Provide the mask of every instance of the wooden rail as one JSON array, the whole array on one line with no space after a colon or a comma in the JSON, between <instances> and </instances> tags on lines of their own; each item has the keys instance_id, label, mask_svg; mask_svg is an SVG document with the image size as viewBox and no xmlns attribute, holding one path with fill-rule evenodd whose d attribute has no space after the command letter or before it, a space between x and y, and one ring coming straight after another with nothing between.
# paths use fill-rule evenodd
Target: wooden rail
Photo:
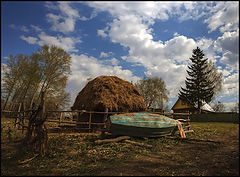
<instances>
[{"instance_id":1,"label":"wooden rail","mask_svg":"<svg viewBox=\"0 0 240 177\"><path fill-rule=\"evenodd\" d=\"M88 125L88 127L84 127L90 131L94 129L93 125L97 125L102 126L102 131L105 131L109 129L110 120L109 119L109 115L127 113L125 112L109 112L106 108L105 112L92 111L82 110L70 110L66 111L52 110L46 111L46 112L48 116L46 120L46 122L53 122L57 123L59 127L62 127L62 125L67 124L78 126L79 125ZM22 126L22 133L25 127L24 122L24 118L28 119L28 114L36 110L29 110L21 111L20 106L19 107L18 111L16 111L2 110L2 113L9 113L14 114L13 118L15 118L15 125L19 125ZM185 124L185 128L189 128L187 130L191 129L190 128L189 120L190 113L173 113L165 112L167 113L157 112L152 112L148 111L146 112L152 113L174 117L175 116L181 116L181 119L177 119L184 124ZM104 114L103 117L103 121L101 122L93 122L93 114ZM79 116L81 113L85 113L89 114L89 118L88 121L79 121ZM71 121L67 121L64 116L64 113L72 113L70 117ZM76 115L77 119L78 120L73 120L74 114ZM54 113L58 114L56 116L52 116L50 115Z\"/></svg>"}]
</instances>

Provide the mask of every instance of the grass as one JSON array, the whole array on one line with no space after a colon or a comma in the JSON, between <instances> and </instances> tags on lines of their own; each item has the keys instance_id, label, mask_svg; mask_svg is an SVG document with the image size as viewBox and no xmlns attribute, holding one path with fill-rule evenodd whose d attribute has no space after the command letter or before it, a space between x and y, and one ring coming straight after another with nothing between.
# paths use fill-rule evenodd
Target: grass
<instances>
[{"instance_id":1,"label":"grass","mask_svg":"<svg viewBox=\"0 0 240 177\"><path fill-rule=\"evenodd\" d=\"M112 170L114 174L115 167L120 169L120 164L124 164L130 162L141 162L141 158L146 157L156 157L162 152L162 161L166 164L170 164L174 161L179 164L174 169L170 166L166 166L161 168L158 167L150 172L153 172L158 169L155 174L168 175L176 175L181 173L181 170L176 172L176 169L186 168L186 166L193 169L195 168L193 164L197 163L201 157L201 153L208 153L210 154L220 148L217 144L212 143L204 144L195 144L187 150L183 150L179 151L179 147L183 149L190 145L187 143L179 140L175 140L164 138L149 138L145 139L139 138L131 138L131 140L153 145L153 148L149 149L123 142L113 143L98 145L94 144L95 139L96 140L100 138L97 134L81 135L67 134L51 136L49 138L49 150L44 157L38 157L28 163L20 165L18 162L33 157L34 153L30 150L23 147L19 144L14 143L15 140L18 140L24 137L20 130L14 129L13 120L6 119L2 119L1 126L2 135L1 138L2 142L1 161L1 175L13 176L18 175L32 175L36 176L41 175L57 175L61 176L80 175L78 176L92 175L96 176L99 175L99 171L106 170ZM191 123L194 133L188 134L186 136L190 138L207 139L219 139L233 130L238 128L238 124L226 123L195 123ZM227 169L223 168L219 173L223 175L228 175L232 173ZM217 168L222 165L217 163L213 165ZM237 147L238 139L233 142ZM133 171L131 175L137 175ZM147 168L143 171L147 172Z\"/></svg>"}]
</instances>

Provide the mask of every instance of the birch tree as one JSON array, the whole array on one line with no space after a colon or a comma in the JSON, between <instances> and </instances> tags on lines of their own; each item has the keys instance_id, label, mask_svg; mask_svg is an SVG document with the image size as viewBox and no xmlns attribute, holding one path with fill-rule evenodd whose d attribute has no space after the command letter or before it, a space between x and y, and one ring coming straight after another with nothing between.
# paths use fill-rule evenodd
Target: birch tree
<instances>
[{"instance_id":1,"label":"birch tree","mask_svg":"<svg viewBox=\"0 0 240 177\"><path fill-rule=\"evenodd\" d=\"M169 93L166 87L165 83L163 79L159 77L154 77L152 78L147 78L139 80L135 85L139 90L141 93L148 108L159 108L163 109L163 104L164 100L166 103L168 100L168 95Z\"/></svg>"}]
</instances>

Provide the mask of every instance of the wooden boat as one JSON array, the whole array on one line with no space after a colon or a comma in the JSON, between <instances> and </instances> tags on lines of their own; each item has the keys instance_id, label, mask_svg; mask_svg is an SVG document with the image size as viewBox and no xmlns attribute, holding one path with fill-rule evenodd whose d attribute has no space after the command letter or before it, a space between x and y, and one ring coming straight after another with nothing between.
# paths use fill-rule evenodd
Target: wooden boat
<instances>
[{"instance_id":1,"label":"wooden boat","mask_svg":"<svg viewBox=\"0 0 240 177\"><path fill-rule=\"evenodd\" d=\"M178 121L174 119L161 115L157 114L142 112L138 112L140 113L133 113L117 114L110 116L111 124L110 130L113 135L123 135L141 137L155 137L174 134L178 129L177 124L178 126Z\"/></svg>"}]
</instances>

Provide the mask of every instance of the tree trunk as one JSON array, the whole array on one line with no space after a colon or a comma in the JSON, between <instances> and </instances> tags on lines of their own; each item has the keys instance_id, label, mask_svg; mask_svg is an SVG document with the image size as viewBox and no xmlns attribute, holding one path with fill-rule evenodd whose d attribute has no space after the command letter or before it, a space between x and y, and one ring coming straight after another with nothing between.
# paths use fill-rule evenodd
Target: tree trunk
<instances>
[{"instance_id":1,"label":"tree trunk","mask_svg":"<svg viewBox=\"0 0 240 177\"><path fill-rule=\"evenodd\" d=\"M42 156L44 156L46 151L48 148L48 143L47 145L48 139L47 128L45 124L44 123L47 118L45 108L45 94L43 91L41 94L41 101L39 106L36 112L33 111L33 112L29 119L28 129L27 134L23 142L25 145L29 145L33 146L34 149L37 149L41 155ZM40 115L39 116L39 117L36 116ZM35 136L33 135L34 133L35 135Z\"/></svg>"},{"instance_id":2,"label":"tree trunk","mask_svg":"<svg viewBox=\"0 0 240 177\"><path fill-rule=\"evenodd\" d=\"M13 90L13 87L12 87L8 94L8 95L3 106L2 110L5 110L7 103L11 94Z\"/></svg>"}]
</instances>

